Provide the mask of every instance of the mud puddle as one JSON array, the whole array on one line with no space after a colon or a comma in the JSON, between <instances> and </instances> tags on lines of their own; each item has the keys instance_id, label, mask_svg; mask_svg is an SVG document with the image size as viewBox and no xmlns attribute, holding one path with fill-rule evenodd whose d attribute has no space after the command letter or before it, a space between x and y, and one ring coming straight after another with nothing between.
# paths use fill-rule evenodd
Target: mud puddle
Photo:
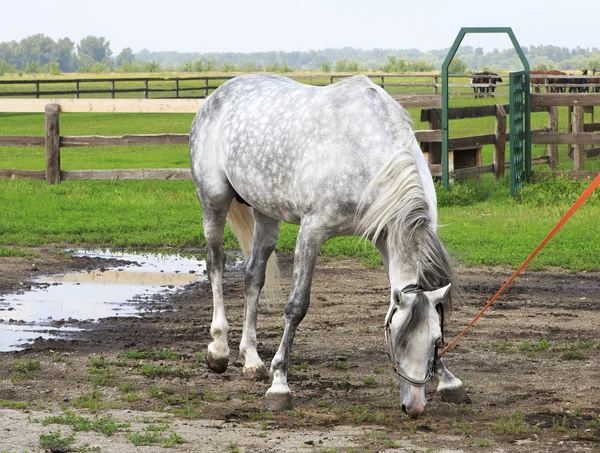
<instances>
[{"instance_id":1,"label":"mud puddle","mask_svg":"<svg viewBox=\"0 0 600 453\"><path fill-rule=\"evenodd\" d=\"M28 343L37 338L68 337L70 332L81 330L71 325L75 321L95 322L103 318L115 316L138 316L143 312L161 310L161 303L165 295L175 291L192 282L204 279L205 262L196 259L175 255L160 255L148 253L136 254L108 250L82 250L69 251L72 256L106 259L107 266L90 271L40 277L30 282L23 291L0 297L0 351L20 350Z\"/></svg>"}]
</instances>

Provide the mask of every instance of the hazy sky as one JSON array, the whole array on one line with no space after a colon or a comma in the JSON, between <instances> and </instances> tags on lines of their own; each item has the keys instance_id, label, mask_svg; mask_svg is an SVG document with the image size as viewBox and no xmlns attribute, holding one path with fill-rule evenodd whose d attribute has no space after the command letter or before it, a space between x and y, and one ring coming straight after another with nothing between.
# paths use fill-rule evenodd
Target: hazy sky
<instances>
[{"instance_id":1,"label":"hazy sky","mask_svg":"<svg viewBox=\"0 0 600 453\"><path fill-rule=\"evenodd\" d=\"M600 47L600 0L584 0L561 2L558 8L553 1L510 0L494 1L453 0L298 0L224 0L220 1L184 0L153 1L149 0L2 0L1 12L0 42L22 39L33 34L42 33L56 40L67 37L78 43L84 37L90 35L107 38L114 55L126 47L131 47L135 53L145 48L152 51L207 52L246 52L280 50L285 51L334 48L349 46L363 49L382 48L417 48L421 50L440 49L451 45L461 27L470 26L511 27L522 46L543 44L570 47ZM491 37L468 34L463 43L488 50L510 48L510 42L504 34Z\"/></svg>"}]
</instances>

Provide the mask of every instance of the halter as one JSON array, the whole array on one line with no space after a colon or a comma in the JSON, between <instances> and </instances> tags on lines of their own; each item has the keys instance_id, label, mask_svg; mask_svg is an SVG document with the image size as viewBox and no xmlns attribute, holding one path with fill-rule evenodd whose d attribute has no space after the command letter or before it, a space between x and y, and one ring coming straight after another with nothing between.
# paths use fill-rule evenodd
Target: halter
<instances>
[{"instance_id":1,"label":"halter","mask_svg":"<svg viewBox=\"0 0 600 453\"><path fill-rule=\"evenodd\" d=\"M420 380L412 378L402 370L398 361L392 351L390 343L391 333L391 321L394 313L397 309L397 304L393 305L388 312L384 327L384 334L387 345L387 352L393 368L399 377L418 387L423 387L428 381L432 379L435 373L438 357L438 350L444 347L444 311L442 303L438 303L435 307L440 319L440 325L442 336L435 344L433 356L429 359L427 373L424 379ZM414 292L423 292L424 290L416 285L409 285L400 291L405 293Z\"/></svg>"}]
</instances>

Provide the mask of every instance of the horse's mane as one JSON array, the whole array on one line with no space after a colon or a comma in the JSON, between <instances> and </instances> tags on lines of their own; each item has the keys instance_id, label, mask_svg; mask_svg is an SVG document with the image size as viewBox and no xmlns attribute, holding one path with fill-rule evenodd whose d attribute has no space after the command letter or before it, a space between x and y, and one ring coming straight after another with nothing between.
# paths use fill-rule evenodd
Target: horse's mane
<instances>
[{"instance_id":1,"label":"horse's mane","mask_svg":"<svg viewBox=\"0 0 600 453\"><path fill-rule=\"evenodd\" d=\"M450 257L435 232L436 225L431 225L430 208L411 145L414 138L409 117L405 110L394 102L395 106L390 106L392 120L396 131L396 150L388 162L370 182L365 189L357 210L358 233L374 242L385 240L389 252L402 257L405 263L414 267L417 277L417 285L427 291L436 290L452 282L452 293L457 289L456 281ZM448 299L447 313L451 310L451 298Z\"/></svg>"}]
</instances>

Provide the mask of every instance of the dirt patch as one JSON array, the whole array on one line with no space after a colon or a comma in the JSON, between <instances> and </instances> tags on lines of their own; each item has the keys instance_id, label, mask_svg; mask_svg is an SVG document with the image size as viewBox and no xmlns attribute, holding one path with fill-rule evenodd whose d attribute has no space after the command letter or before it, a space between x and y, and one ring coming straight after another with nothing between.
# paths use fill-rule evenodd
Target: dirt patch
<instances>
[{"instance_id":1,"label":"dirt patch","mask_svg":"<svg viewBox=\"0 0 600 453\"><path fill-rule=\"evenodd\" d=\"M81 324L88 331L75 335L72 340L39 340L22 352L0 353L0 437L0 451L39 451L39 434L61 431L65 435L72 431L70 426L40 423L49 415L71 410L87 418L109 414L131 425L110 436L92 432L75 432L77 446L88 442L107 451L137 451L125 432L146 432L149 425L163 424L166 434L175 432L187 442L173 448L188 451L377 451L396 448L402 451L501 451L597 451L600 440L600 333L600 273L525 272L445 359L450 370L465 382L473 403L459 407L439 400L433 385L428 386L428 404L425 414L417 420L406 419L399 410L397 385L384 348L382 327L389 295L388 281L382 269L366 269L354 260L320 259L314 280L311 307L298 332L295 342L290 379L295 409L282 415L264 411L263 398L269 383L244 381L238 355L243 309L243 277L240 268L227 268L224 289L230 330L231 364L223 375L210 372L202 359L211 335L212 297L208 283L194 283L164 302L165 311L136 318L108 318L96 324ZM28 278L40 274L108 266L103 260L71 258L57 249L38 249L36 258L0 258L0 293L26 287ZM457 268L465 292L446 328L447 340L454 336L509 277L508 270ZM268 364L279 345L283 324L282 308L260 313L258 327L259 353ZM292 256L280 256L285 292L289 291ZM30 415L12 408L23 401ZM23 371L24 364L40 362L37 369Z\"/></svg>"}]
</instances>

